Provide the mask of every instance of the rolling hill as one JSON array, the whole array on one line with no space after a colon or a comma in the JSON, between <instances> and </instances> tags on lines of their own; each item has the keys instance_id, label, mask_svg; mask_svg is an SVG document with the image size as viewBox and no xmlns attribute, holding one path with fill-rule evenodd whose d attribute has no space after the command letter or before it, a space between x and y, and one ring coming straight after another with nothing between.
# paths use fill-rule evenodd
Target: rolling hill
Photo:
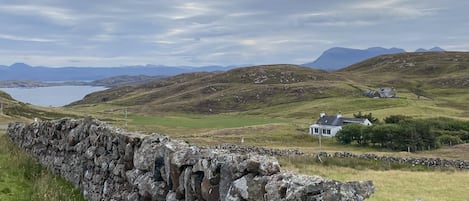
<instances>
[{"instance_id":1,"label":"rolling hill","mask_svg":"<svg viewBox=\"0 0 469 201\"><path fill-rule=\"evenodd\" d=\"M386 108L401 107L406 109L413 108L416 103L408 101L422 97L433 101L425 103L426 113L431 109L437 111L445 110L452 114L463 117L469 116L466 108L469 108L468 74L469 53L459 52L421 52L417 53L405 53L379 56L353 65L342 70L331 72L293 65L286 64L257 66L235 69L224 72L210 72L188 73L150 82L137 86L119 87L87 95L84 99L74 103L70 106L101 104L121 108L128 108L138 113L149 114L163 112L199 113L206 114L251 111L255 110L261 113L280 114L282 109L284 116L307 116L323 110L348 112L379 110L383 113ZM362 98L362 92L369 89L375 89L379 87L395 87L398 92L398 96L405 96L405 99L382 101L377 102Z\"/></svg>"},{"instance_id":2,"label":"rolling hill","mask_svg":"<svg viewBox=\"0 0 469 201\"><path fill-rule=\"evenodd\" d=\"M121 106L140 106L136 110L149 111L178 111L200 113L217 113L239 111L243 111L282 104L336 96L347 96L360 94L357 89L346 84L341 76L328 72L294 65L280 64L278 65L266 65L234 69L226 72L211 72L183 74L133 87L119 87L87 95L83 100L74 103L71 105L106 103Z\"/></svg>"},{"instance_id":3,"label":"rolling hill","mask_svg":"<svg viewBox=\"0 0 469 201\"><path fill-rule=\"evenodd\" d=\"M418 52L416 53L404 53L389 55L378 56L355 64L340 70L337 72L348 74L352 74L351 78L358 80L369 81L373 83L401 86L407 86L410 84L426 85L432 88L465 88L469 87L469 52Z\"/></svg>"}]
</instances>

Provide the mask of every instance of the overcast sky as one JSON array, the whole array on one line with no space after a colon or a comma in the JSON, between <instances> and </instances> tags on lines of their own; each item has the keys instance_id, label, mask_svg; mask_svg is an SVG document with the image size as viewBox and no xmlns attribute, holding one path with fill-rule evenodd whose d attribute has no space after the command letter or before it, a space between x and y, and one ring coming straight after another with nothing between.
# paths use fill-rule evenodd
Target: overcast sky
<instances>
[{"instance_id":1,"label":"overcast sky","mask_svg":"<svg viewBox=\"0 0 469 201\"><path fill-rule=\"evenodd\" d=\"M15 62L24 62L31 65L64 66L112 66L158 64L175 66L182 65L198 66L209 65L263 64L282 63L300 64L313 61L326 49L337 46L363 49L376 46L403 48L408 51L413 51L418 48L429 48L439 46L447 50L469 50L469 1L463 0L286 0L203 0L195 1L165 0L3 0L0 6L0 64L9 65Z\"/></svg>"}]
</instances>

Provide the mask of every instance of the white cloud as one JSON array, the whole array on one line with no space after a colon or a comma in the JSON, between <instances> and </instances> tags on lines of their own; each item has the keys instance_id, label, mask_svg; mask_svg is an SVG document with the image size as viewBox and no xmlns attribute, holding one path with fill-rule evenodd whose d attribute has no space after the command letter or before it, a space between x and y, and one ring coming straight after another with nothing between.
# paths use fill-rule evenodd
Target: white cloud
<instances>
[{"instance_id":1,"label":"white cloud","mask_svg":"<svg viewBox=\"0 0 469 201\"><path fill-rule=\"evenodd\" d=\"M44 38L32 37L28 37L15 35L1 34L0 35L0 39L12 40L16 41L31 42L57 42L57 40Z\"/></svg>"},{"instance_id":2,"label":"white cloud","mask_svg":"<svg viewBox=\"0 0 469 201\"><path fill-rule=\"evenodd\" d=\"M136 63L148 63L174 65L234 64L245 63L257 64L266 63L294 63L311 61L325 50L334 46L364 47L377 46L393 46L411 49L446 44L456 48L456 44L469 32L466 20L468 4L455 0L442 1L432 0L421 1L399 0L386 0L382 1L366 0L315 1L307 0L300 0L293 2L281 0L272 0L268 2L256 0L222 1L211 0L175 1L118 0L108 1L70 1L50 0L38 1L16 0L0 4L0 23L5 29L0 36L0 46L9 57L25 62L41 62L67 65L71 61L75 64L91 65L94 61L98 66L105 63L130 65Z\"/></svg>"},{"instance_id":3,"label":"white cloud","mask_svg":"<svg viewBox=\"0 0 469 201\"><path fill-rule=\"evenodd\" d=\"M364 13L369 13L373 15L384 15L388 17L409 18L417 18L432 15L437 11L442 8L432 8L427 5L419 5L416 1L400 0L386 0L384 1L361 1L360 3L351 5L350 8L353 10L357 10Z\"/></svg>"},{"instance_id":4,"label":"white cloud","mask_svg":"<svg viewBox=\"0 0 469 201\"><path fill-rule=\"evenodd\" d=\"M170 19L177 20L187 19L190 18L207 14L208 13L213 13L215 10L209 7L211 6L204 4L200 2L194 3L196 2L191 2L189 3L185 2L180 4L177 4L173 7L177 10L169 16Z\"/></svg>"},{"instance_id":5,"label":"white cloud","mask_svg":"<svg viewBox=\"0 0 469 201\"><path fill-rule=\"evenodd\" d=\"M250 39L244 39L240 41L240 44L248 46L253 46L257 44L256 40Z\"/></svg>"},{"instance_id":6,"label":"white cloud","mask_svg":"<svg viewBox=\"0 0 469 201\"><path fill-rule=\"evenodd\" d=\"M70 10L62 8L52 6L32 5L23 5L17 4L19 5L0 5L0 11L8 13L15 15L31 16L36 17L45 18L52 21L56 23L67 25L73 24L77 18L72 14Z\"/></svg>"}]
</instances>

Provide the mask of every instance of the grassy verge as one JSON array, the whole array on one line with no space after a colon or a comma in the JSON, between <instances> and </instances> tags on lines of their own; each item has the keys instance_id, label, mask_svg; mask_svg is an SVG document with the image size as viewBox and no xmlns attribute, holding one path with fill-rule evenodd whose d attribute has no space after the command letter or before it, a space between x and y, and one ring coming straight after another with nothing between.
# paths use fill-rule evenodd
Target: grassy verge
<instances>
[{"instance_id":1,"label":"grassy verge","mask_svg":"<svg viewBox=\"0 0 469 201\"><path fill-rule=\"evenodd\" d=\"M280 119L266 118L250 116L224 115L174 115L150 116L134 115L130 115L129 118L136 126L147 125L157 125L166 127L185 128L193 129L208 128L218 129L223 128L231 128L265 124L282 122Z\"/></svg>"},{"instance_id":2,"label":"grassy verge","mask_svg":"<svg viewBox=\"0 0 469 201\"><path fill-rule=\"evenodd\" d=\"M469 184L469 171L458 171L450 169L429 169L425 167L420 167L398 164L388 164L381 162L361 160L323 159L324 163L319 163L315 158L295 157L288 158L278 158L283 168L292 170L302 174L313 175L318 175L324 177L341 181L360 180L373 180L375 187L375 192L369 200L372 201L405 201L419 199L427 201L459 201L467 200L469 193L466 189Z\"/></svg>"},{"instance_id":3,"label":"grassy verge","mask_svg":"<svg viewBox=\"0 0 469 201\"><path fill-rule=\"evenodd\" d=\"M53 175L38 164L31 158L21 151L14 145L10 142L6 135L4 130L0 130L0 201L24 201L28 200L47 201L80 201L85 200L82 196L78 189L74 189L73 185L58 177Z\"/></svg>"}]
</instances>

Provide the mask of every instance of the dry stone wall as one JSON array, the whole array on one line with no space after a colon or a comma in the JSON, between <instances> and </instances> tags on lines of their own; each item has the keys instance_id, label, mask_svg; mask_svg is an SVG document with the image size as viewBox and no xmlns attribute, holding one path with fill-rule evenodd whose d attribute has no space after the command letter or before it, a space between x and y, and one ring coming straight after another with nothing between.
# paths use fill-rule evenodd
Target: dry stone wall
<instances>
[{"instance_id":1,"label":"dry stone wall","mask_svg":"<svg viewBox=\"0 0 469 201\"><path fill-rule=\"evenodd\" d=\"M231 153L226 150L201 148L157 134L153 135L145 135L137 133L132 133L116 128L108 126L104 123L91 118L75 120L70 119L36 122L30 124L18 123L9 124L8 135L12 141L28 152L42 164L80 188L87 199L95 201L102 200L130 200L157 201L161 200L176 201L180 200L197 201L205 201L227 200L231 201L262 200L363 200L369 197L374 191L374 187L371 181L357 182L340 182L313 176L300 175L287 171L281 171L278 161L270 156L254 154L243 154Z\"/></svg>"},{"instance_id":2,"label":"dry stone wall","mask_svg":"<svg viewBox=\"0 0 469 201\"><path fill-rule=\"evenodd\" d=\"M368 153L362 154L357 154L349 152L321 152L314 154L308 154L308 156L315 157L319 156L325 158L355 158L371 160L378 160L386 162L425 166L433 168L446 168L465 169L469 169L469 161L461 160L456 160L440 158L430 158L420 157L416 158L412 157L401 157L381 155L372 154ZM296 149L284 150L260 147L248 145L224 144L220 144L212 147L212 148L226 150L232 153L244 154L247 153L255 153L263 155L278 156L290 156L305 155L304 153Z\"/></svg>"},{"instance_id":3,"label":"dry stone wall","mask_svg":"<svg viewBox=\"0 0 469 201\"><path fill-rule=\"evenodd\" d=\"M222 143L224 144L219 144L211 147L215 149L220 149L227 150L232 153L244 154L249 153L256 153L261 155L278 156L288 156L297 155L301 155L305 154L301 151L297 149L291 149L287 150L277 149L267 148L249 145L242 145L230 144Z\"/></svg>"},{"instance_id":4,"label":"dry stone wall","mask_svg":"<svg viewBox=\"0 0 469 201\"><path fill-rule=\"evenodd\" d=\"M396 163L400 163L414 165L420 165L435 168L448 168L465 169L469 169L469 161L459 160L455 160L436 158L423 158L425 157L415 158L398 157L392 156L382 156L374 154L356 154L348 152L335 152L333 153L321 152L317 154L321 157L336 158L356 158L372 160L380 160L386 162Z\"/></svg>"}]
</instances>

